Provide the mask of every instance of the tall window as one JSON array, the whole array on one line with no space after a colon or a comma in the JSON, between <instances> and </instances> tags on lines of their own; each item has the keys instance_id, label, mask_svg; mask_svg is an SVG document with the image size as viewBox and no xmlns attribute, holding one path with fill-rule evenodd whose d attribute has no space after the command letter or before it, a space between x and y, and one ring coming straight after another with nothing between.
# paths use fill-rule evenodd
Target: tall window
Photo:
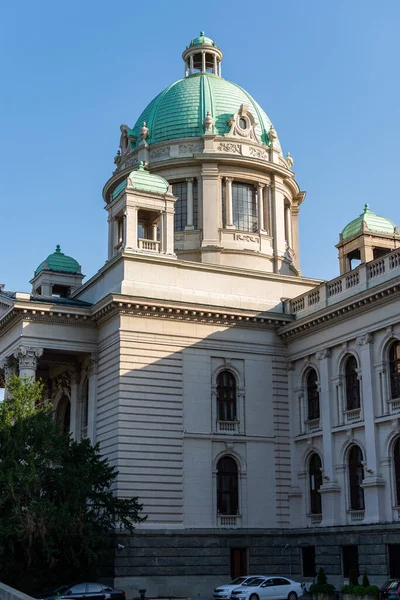
<instances>
[{"instance_id":1,"label":"tall window","mask_svg":"<svg viewBox=\"0 0 400 600\"><path fill-rule=\"evenodd\" d=\"M398 438L395 444L393 452L394 468L395 479L396 499L396 503L399 507L400 503L400 438Z\"/></svg>"},{"instance_id":2,"label":"tall window","mask_svg":"<svg viewBox=\"0 0 400 600\"><path fill-rule=\"evenodd\" d=\"M390 381L390 388L391 398L395 399L400 397L400 342L396 341L391 346L389 352L389 359Z\"/></svg>"},{"instance_id":3,"label":"tall window","mask_svg":"<svg viewBox=\"0 0 400 600\"><path fill-rule=\"evenodd\" d=\"M184 231L187 224L187 193L188 185L186 181L174 183L172 186L173 195L177 198L174 208L175 208L174 221L174 231ZM194 229L197 229L198 225L198 189L197 182L193 181L193 223Z\"/></svg>"},{"instance_id":4,"label":"tall window","mask_svg":"<svg viewBox=\"0 0 400 600\"><path fill-rule=\"evenodd\" d=\"M364 501L364 492L361 484L364 478L364 471L362 462L363 458L362 452L359 446L353 445L349 453L348 463L349 473L350 497L350 506L351 510L364 510L365 506Z\"/></svg>"},{"instance_id":5,"label":"tall window","mask_svg":"<svg viewBox=\"0 0 400 600\"><path fill-rule=\"evenodd\" d=\"M311 514L322 514L322 508L321 497L319 489L322 484L322 474L321 470L322 466L320 457L317 453L313 453L310 459L309 466L310 499L310 510Z\"/></svg>"},{"instance_id":6,"label":"tall window","mask_svg":"<svg viewBox=\"0 0 400 600\"><path fill-rule=\"evenodd\" d=\"M320 415L319 394L317 378L317 374L315 369L310 369L307 375L306 382L307 393L308 415L308 420L319 419Z\"/></svg>"},{"instance_id":7,"label":"tall window","mask_svg":"<svg viewBox=\"0 0 400 600\"><path fill-rule=\"evenodd\" d=\"M56 416L56 420L60 425L63 431L67 433L70 431L71 409L71 405L68 396L65 395L60 398L57 409Z\"/></svg>"},{"instance_id":8,"label":"tall window","mask_svg":"<svg viewBox=\"0 0 400 600\"><path fill-rule=\"evenodd\" d=\"M358 577L359 575L359 571L358 548L356 545L347 545L341 547L342 554L343 572L344 577L347 578L349 577L350 570L355 570Z\"/></svg>"},{"instance_id":9,"label":"tall window","mask_svg":"<svg viewBox=\"0 0 400 600\"><path fill-rule=\"evenodd\" d=\"M88 379L86 379L83 386L82 390L81 423L81 438L87 437L88 431L87 432L88 424L88 414L89 392L89 384Z\"/></svg>"},{"instance_id":10,"label":"tall window","mask_svg":"<svg viewBox=\"0 0 400 600\"><path fill-rule=\"evenodd\" d=\"M229 371L221 371L217 378L217 417L219 421L237 421L236 392L236 381L234 375Z\"/></svg>"},{"instance_id":11,"label":"tall window","mask_svg":"<svg viewBox=\"0 0 400 600\"><path fill-rule=\"evenodd\" d=\"M250 232L256 232L258 229L257 202L257 197L255 187L249 184L237 182L232 182L232 211L233 223L238 230ZM226 224L226 185L222 185L222 212L224 227Z\"/></svg>"},{"instance_id":12,"label":"tall window","mask_svg":"<svg viewBox=\"0 0 400 600\"><path fill-rule=\"evenodd\" d=\"M217 468L217 510L220 515L235 515L239 513L238 492L238 470L236 462L231 456L224 456L218 461Z\"/></svg>"},{"instance_id":13,"label":"tall window","mask_svg":"<svg viewBox=\"0 0 400 600\"><path fill-rule=\"evenodd\" d=\"M351 355L347 360L345 366L346 394L346 410L352 410L360 408L360 383L358 377L357 366L358 368L357 362L355 357Z\"/></svg>"}]
</instances>

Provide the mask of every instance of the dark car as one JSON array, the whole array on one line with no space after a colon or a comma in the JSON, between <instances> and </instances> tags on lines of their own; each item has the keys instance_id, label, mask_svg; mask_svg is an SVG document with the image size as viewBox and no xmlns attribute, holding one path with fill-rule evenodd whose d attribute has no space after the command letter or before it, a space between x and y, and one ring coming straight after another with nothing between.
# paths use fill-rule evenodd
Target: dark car
<instances>
[{"instance_id":1,"label":"dark car","mask_svg":"<svg viewBox=\"0 0 400 600\"><path fill-rule=\"evenodd\" d=\"M116 590L108 586L99 583L85 582L67 586L68 585L62 586L53 591L49 594L46 594L41 597L41 600L80 600L84 599L91 600L126 600L125 592L121 590Z\"/></svg>"},{"instance_id":2,"label":"dark car","mask_svg":"<svg viewBox=\"0 0 400 600\"><path fill-rule=\"evenodd\" d=\"M380 593L379 594L380 600L393 599L400 597L400 579L391 579L386 581L380 589Z\"/></svg>"}]
</instances>

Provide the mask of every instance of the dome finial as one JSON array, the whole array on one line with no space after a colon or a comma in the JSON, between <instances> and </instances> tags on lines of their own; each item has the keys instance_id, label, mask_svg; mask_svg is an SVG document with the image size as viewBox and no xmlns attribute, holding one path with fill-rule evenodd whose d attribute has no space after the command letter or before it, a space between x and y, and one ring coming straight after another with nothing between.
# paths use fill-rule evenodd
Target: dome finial
<instances>
[{"instance_id":1,"label":"dome finial","mask_svg":"<svg viewBox=\"0 0 400 600\"><path fill-rule=\"evenodd\" d=\"M202 38L205 34L204 31L200 31L200 35Z\"/></svg>"},{"instance_id":2,"label":"dome finial","mask_svg":"<svg viewBox=\"0 0 400 600\"><path fill-rule=\"evenodd\" d=\"M58 245L57 243L55 252L57 253L61 253L61 249L59 243Z\"/></svg>"},{"instance_id":3,"label":"dome finial","mask_svg":"<svg viewBox=\"0 0 400 600\"><path fill-rule=\"evenodd\" d=\"M364 206L364 213L369 212L370 212L369 206L370 205L366 203Z\"/></svg>"}]
</instances>

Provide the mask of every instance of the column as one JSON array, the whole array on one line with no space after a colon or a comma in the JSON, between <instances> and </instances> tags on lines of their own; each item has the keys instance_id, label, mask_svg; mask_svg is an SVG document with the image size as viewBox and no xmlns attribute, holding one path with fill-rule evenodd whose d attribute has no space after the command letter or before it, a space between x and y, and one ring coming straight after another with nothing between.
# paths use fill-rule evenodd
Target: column
<instances>
[{"instance_id":1,"label":"column","mask_svg":"<svg viewBox=\"0 0 400 600\"><path fill-rule=\"evenodd\" d=\"M225 229L235 229L233 222L233 211L232 190L232 186L233 178L225 177L226 186L225 195L225 212L226 220Z\"/></svg>"},{"instance_id":2,"label":"column","mask_svg":"<svg viewBox=\"0 0 400 600\"><path fill-rule=\"evenodd\" d=\"M285 208L285 224L286 242L289 248L292 248L291 229L291 213L290 206L286 205Z\"/></svg>"},{"instance_id":3,"label":"column","mask_svg":"<svg viewBox=\"0 0 400 600\"><path fill-rule=\"evenodd\" d=\"M292 226L291 230L292 242L292 248L294 252L294 263L297 270L300 271L300 251L298 231L298 227L299 205L292 205L291 214L291 222Z\"/></svg>"},{"instance_id":4,"label":"column","mask_svg":"<svg viewBox=\"0 0 400 600\"><path fill-rule=\"evenodd\" d=\"M113 253L113 225L111 216L109 216L108 221L108 260L112 259Z\"/></svg>"},{"instance_id":5,"label":"column","mask_svg":"<svg viewBox=\"0 0 400 600\"><path fill-rule=\"evenodd\" d=\"M185 61L185 69L184 76L187 77L189 73L189 66L187 61Z\"/></svg>"},{"instance_id":6,"label":"column","mask_svg":"<svg viewBox=\"0 0 400 600\"><path fill-rule=\"evenodd\" d=\"M202 72L203 74L206 70L206 56L205 51L203 51L201 52L202 58Z\"/></svg>"},{"instance_id":7,"label":"column","mask_svg":"<svg viewBox=\"0 0 400 600\"><path fill-rule=\"evenodd\" d=\"M119 228L118 219L114 217L113 222L113 255L115 255L118 251L117 246L118 248L119 240Z\"/></svg>"},{"instance_id":8,"label":"column","mask_svg":"<svg viewBox=\"0 0 400 600\"><path fill-rule=\"evenodd\" d=\"M88 369L88 436L93 446L96 442L96 437L97 429L96 425L97 421L97 387L98 355L95 353L91 353L90 362Z\"/></svg>"},{"instance_id":9,"label":"column","mask_svg":"<svg viewBox=\"0 0 400 600\"><path fill-rule=\"evenodd\" d=\"M380 471L380 466L377 459L377 439L375 421L374 390L372 352L373 337L371 333L366 333L356 339L356 344L360 349L360 385L362 393L362 411L364 419L365 438L369 442L365 444L366 456L364 456L364 477L362 485L364 490L365 502L365 510L364 523L381 522L386 520L384 490L385 482L382 477Z\"/></svg>"},{"instance_id":10,"label":"column","mask_svg":"<svg viewBox=\"0 0 400 600\"><path fill-rule=\"evenodd\" d=\"M191 55L189 61L190 59L190 71L189 69L190 74L193 74L194 69L193 60L193 55Z\"/></svg>"},{"instance_id":11,"label":"column","mask_svg":"<svg viewBox=\"0 0 400 600\"><path fill-rule=\"evenodd\" d=\"M316 353L316 357L319 361L320 381L320 411L322 423L323 469L323 483L320 489L322 504L322 524L325 526L337 525L340 521L340 504L339 500L340 488L335 478L335 467L334 448L332 432L332 424L331 375L330 349L324 348Z\"/></svg>"},{"instance_id":12,"label":"column","mask_svg":"<svg viewBox=\"0 0 400 600\"><path fill-rule=\"evenodd\" d=\"M221 61L219 61L219 73L218 73L221 78L222 74Z\"/></svg>"},{"instance_id":13,"label":"column","mask_svg":"<svg viewBox=\"0 0 400 600\"><path fill-rule=\"evenodd\" d=\"M271 184L271 195L273 230L274 265L274 272L279 273L280 271L283 259L286 253L285 227L284 225L285 221L284 202L285 200L283 182L274 175Z\"/></svg>"},{"instance_id":14,"label":"column","mask_svg":"<svg viewBox=\"0 0 400 600\"><path fill-rule=\"evenodd\" d=\"M129 207L126 211L125 243L125 249L137 250L138 246L138 209L135 205L134 207Z\"/></svg>"},{"instance_id":15,"label":"column","mask_svg":"<svg viewBox=\"0 0 400 600\"><path fill-rule=\"evenodd\" d=\"M218 163L203 163L202 168L201 184L202 208L202 226L203 230L202 253L204 262L215 262L220 251L220 247L221 207L221 181L219 177Z\"/></svg>"},{"instance_id":16,"label":"column","mask_svg":"<svg viewBox=\"0 0 400 600\"><path fill-rule=\"evenodd\" d=\"M153 241L157 241L157 227L158 227L157 223L153 222L152 225L152 239Z\"/></svg>"},{"instance_id":17,"label":"column","mask_svg":"<svg viewBox=\"0 0 400 600\"><path fill-rule=\"evenodd\" d=\"M4 373L5 395L6 398L8 396L7 387L7 380L11 377L16 374L17 364L14 360L10 360L9 358L4 358L0 363L0 369L2 369Z\"/></svg>"},{"instance_id":18,"label":"column","mask_svg":"<svg viewBox=\"0 0 400 600\"><path fill-rule=\"evenodd\" d=\"M34 381L36 377L37 361L43 354L43 349L34 347L26 346L22 346L14 352L14 356L19 362L19 376L22 378L26 376L34 379Z\"/></svg>"},{"instance_id":19,"label":"column","mask_svg":"<svg viewBox=\"0 0 400 600\"><path fill-rule=\"evenodd\" d=\"M76 440L80 440L80 432L77 428L80 427L80 416L78 412L80 408L80 404L78 401L78 393L77 372L74 368L73 370L69 371L70 385L70 430L72 437Z\"/></svg>"},{"instance_id":20,"label":"column","mask_svg":"<svg viewBox=\"0 0 400 600\"><path fill-rule=\"evenodd\" d=\"M187 183L187 223L185 227L185 230L192 230L194 229L193 220L193 178L188 178L186 179Z\"/></svg>"},{"instance_id":21,"label":"column","mask_svg":"<svg viewBox=\"0 0 400 600\"><path fill-rule=\"evenodd\" d=\"M258 187L258 227L260 231L265 231L264 220L264 205L263 190L265 186L264 184L259 183L257 187Z\"/></svg>"},{"instance_id":22,"label":"column","mask_svg":"<svg viewBox=\"0 0 400 600\"><path fill-rule=\"evenodd\" d=\"M217 56L218 55L214 54L214 73L217 74L218 74L218 67Z\"/></svg>"}]
</instances>

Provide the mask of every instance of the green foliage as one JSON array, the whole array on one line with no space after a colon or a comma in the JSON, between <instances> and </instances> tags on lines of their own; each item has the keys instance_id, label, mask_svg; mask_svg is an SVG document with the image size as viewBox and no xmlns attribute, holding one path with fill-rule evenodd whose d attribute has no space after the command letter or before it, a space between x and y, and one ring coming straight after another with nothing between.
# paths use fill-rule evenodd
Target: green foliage
<instances>
[{"instance_id":1,"label":"green foliage","mask_svg":"<svg viewBox=\"0 0 400 600\"><path fill-rule=\"evenodd\" d=\"M364 593L364 587L360 585L355 585L357 586L352 586L353 592L354 595L358 597L363 597Z\"/></svg>"},{"instance_id":2,"label":"green foliage","mask_svg":"<svg viewBox=\"0 0 400 600\"><path fill-rule=\"evenodd\" d=\"M342 594L353 594L353 586L348 585L344 585L341 590Z\"/></svg>"},{"instance_id":3,"label":"green foliage","mask_svg":"<svg viewBox=\"0 0 400 600\"><path fill-rule=\"evenodd\" d=\"M358 586L358 575L356 570L354 569L350 569L349 574L349 585L352 586Z\"/></svg>"},{"instance_id":4,"label":"green foliage","mask_svg":"<svg viewBox=\"0 0 400 600\"><path fill-rule=\"evenodd\" d=\"M367 573L368 572L364 571L362 582L362 586L365 588L369 587L370 585Z\"/></svg>"},{"instance_id":5,"label":"green foliage","mask_svg":"<svg viewBox=\"0 0 400 600\"><path fill-rule=\"evenodd\" d=\"M334 592L335 588L332 584L328 584L326 575L324 570L321 566L317 575L317 583L310 586L310 593L314 595L320 595L318 594L328 595Z\"/></svg>"},{"instance_id":6,"label":"green foliage","mask_svg":"<svg viewBox=\"0 0 400 600\"><path fill-rule=\"evenodd\" d=\"M342 587L342 594L352 594L357 597L363 598L366 596L377 598L379 595L379 588L376 586L367 585L367 586L362 585L362 586L358 585L354 586L355 585L346 585ZM367 579L369 584L368 577ZM364 583L364 577L363 580Z\"/></svg>"},{"instance_id":7,"label":"green foliage","mask_svg":"<svg viewBox=\"0 0 400 600\"><path fill-rule=\"evenodd\" d=\"M43 385L28 379L22 380L14 376L7 381L7 394L0 406L0 570L3 582L29 592L39 591L86 576L102 558L117 527L132 532L136 523L146 519L140 515L142 506L136 498L115 498L112 489L118 473L101 455L98 445L92 446L87 438L77 443L55 423L52 406L41 402Z\"/></svg>"},{"instance_id":8,"label":"green foliage","mask_svg":"<svg viewBox=\"0 0 400 600\"><path fill-rule=\"evenodd\" d=\"M379 587L373 585L369 585L364 587L364 596L370 596L376 598L380 597L379 596L379 591L380 593Z\"/></svg>"}]
</instances>

